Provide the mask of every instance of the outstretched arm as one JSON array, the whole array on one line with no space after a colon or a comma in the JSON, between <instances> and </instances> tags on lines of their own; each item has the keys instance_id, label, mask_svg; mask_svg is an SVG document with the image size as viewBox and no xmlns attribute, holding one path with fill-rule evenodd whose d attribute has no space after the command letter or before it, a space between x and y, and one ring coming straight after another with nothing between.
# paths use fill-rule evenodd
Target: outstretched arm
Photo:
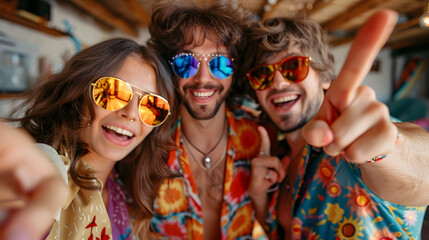
<instances>
[{"instance_id":1,"label":"outstretched arm","mask_svg":"<svg viewBox=\"0 0 429 240\"><path fill-rule=\"evenodd\" d=\"M320 147L324 147L325 152L332 156L342 154L345 159L356 164L361 168L364 181L371 190L383 199L399 204L413 206L420 206L429 204L429 151L428 145L429 141L429 133L413 124L407 123L392 123L387 106L376 100L375 92L371 88L360 85L370 68L376 56L388 38L397 20L397 14L389 9L375 13L360 30L351 48L345 63L337 79L333 81L326 94L319 112L303 129L303 136L309 144ZM381 161L370 163L366 162L380 155Z\"/></svg>"},{"instance_id":2,"label":"outstretched arm","mask_svg":"<svg viewBox=\"0 0 429 240\"><path fill-rule=\"evenodd\" d=\"M67 196L67 187L58 170L46 156L39 147L37 147L32 139L26 132L12 127L0 122L0 131L2 135L0 139L0 208L2 215L7 214L4 219L0 219L0 239L41 239L43 235L49 230L56 212L60 209Z\"/></svg>"},{"instance_id":3,"label":"outstretched arm","mask_svg":"<svg viewBox=\"0 0 429 240\"><path fill-rule=\"evenodd\" d=\"M362 164L360 167L362 171L364 181L369 186L372 191L382 198L391 202L403 205L414 206L423 206L429 204L429 171L429 150L428 146L429 140L429 133L415 124L403 122L405 123L394 123L400 133L397 143L395 145L394 150L389 153L385 159L369 164Z\"/></svg>"}]
</instances>

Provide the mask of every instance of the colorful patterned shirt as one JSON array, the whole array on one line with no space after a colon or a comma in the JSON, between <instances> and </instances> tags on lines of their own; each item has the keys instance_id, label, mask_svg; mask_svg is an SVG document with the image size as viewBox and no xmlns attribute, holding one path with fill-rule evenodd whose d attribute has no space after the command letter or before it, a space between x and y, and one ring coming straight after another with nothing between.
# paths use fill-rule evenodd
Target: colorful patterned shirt
<instances>
[{"instance_id":1,"label":"colorful patterned shirt","mask_svg":"<svg viewBox=\"0 0 429 240\"><path fill-rule=\"evenodd\" d=\"M221 239L251 239L253 227L253 211L250 199L247 192L250 174L250 160L258 154L260 145L260 137L257 131L257 124L251 120L247 119L242 111L233 112L227 111L228 129L228 139L224 185L223 188L223 198L220 223L221 229ZM181 121L179 118L173 137L178 148L170 152L168 164L173 171L179 173L184 177L179 177L171 180L167 180L161 185L159 196L155 201L154 205L155 215L151 220L151 224L154 230L159 236L168 239L203 239L203 219L200 199L197 192L197 188L183 143L181 135Z\"/></svg>"},{"instance_id":2,"label":"colorful patterned shirt","mask_svg":"<svg viewBox=\"0 0 429 240\"><path fill-rule=\"evenodd\" d=\"M40 148L45 152L58 168L62 175L67 176L66 182L69 190L67 200L63 205L46 239L75 239L84 240L88 239L113 240L123 240L130 239L131 225L129 219L128 211L125 199L125 194L121 187L114 181L119 177L114 169L107 179L106 183L109 195L109 200L107 208L104 204L101 194L102 187L98 190L90 190L81 188L74 183L70 175L66 173L70 165L70 161L67 157L58 155L54 149L45 144L39 144ZM82 161L77 162L77 168L81 169L92 167Z\"/></svg>"},{"instance_id":3,"label":"colorful patterned shirt","mask_svg":"<svg viewBox=\"0 0 429 240\"><path fill-rule=\"evenodd\" d=\"M416 239L420 239L422 223L426 207L407 207L388 202L378 197L365 185L359 168L354 164L350 163L339 157L331 157L324 153L321 148L316 148L306 145L303 151L294 185L292 205L293 216L291 229L286 230L286 234L292 234L292 239L345 240ZM276 206L279 193L278 191L273 194L270 204L267 222L271 228L272 239L279 239L278 231ZM278 145L287 144L284 140Z\"/></svg>"}]
</instances>

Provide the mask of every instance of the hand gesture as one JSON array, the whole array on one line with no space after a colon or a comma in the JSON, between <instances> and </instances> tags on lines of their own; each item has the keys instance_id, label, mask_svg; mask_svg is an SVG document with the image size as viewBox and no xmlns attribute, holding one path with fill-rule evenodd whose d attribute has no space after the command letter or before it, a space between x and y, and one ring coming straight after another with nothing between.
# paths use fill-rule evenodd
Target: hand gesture
<instances>
[{"instance_id":1,"label":"hand gesture","mask_svg":"<svg viewBox=\"0 0 429 240\"><path fill-rule=\"evenodd\" d=\"M53 222L53 218L65 200L67 195L67 188L64 181L61 177L59 172L53 164L34 143L32 139L26 132L9 126L0 121L0 131L2 135L0 138L0 208L2 216L0 227L0 239L41 239Z\"/></svg>"},{"instance_id":2,"label":"hand gesture","mask_svg":"<svg viewBox=\"0 0 429 240\"><path fill-rule=\"evenodd\" d=\"M261 195L266 193L269 188L276 183L280 183L284 179L287 166L284 166L278 158L274 156L270 156L270 140L267 132L264 127L260 126L258 128L261 138L261 143L260 152L259 156L252 160L251 178L248 191L250 195L255 196Z\"/></svg>"},{"instance_id":3,"label":"hand gesture","mask_svg":"<svg viewBox=\"0 0 429 240\"><path fill-rule=\"evenodd\" d=\"M377 101L374 91L368 87L360 85L370 68L376 56L385 43L393 29L397 19L397 14L390 10L383 10L373 15L359 31L345 62L336 80L334 80L327 92L318 114L303 128L303 136L310 145L324 148L325 152L332 156L342 154L348 161L356 163L364 163L376 156L387 154L393 150L398 132L395 126L391 121L388 109L383 103Z\"/></svg>"}]
</instances>

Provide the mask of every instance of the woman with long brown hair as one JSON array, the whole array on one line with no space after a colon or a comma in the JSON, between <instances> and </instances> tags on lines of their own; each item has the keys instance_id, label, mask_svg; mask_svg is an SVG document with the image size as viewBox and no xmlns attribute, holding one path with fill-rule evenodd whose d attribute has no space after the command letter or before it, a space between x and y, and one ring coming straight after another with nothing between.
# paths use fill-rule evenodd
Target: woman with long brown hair
<instances>
[{"instance_id":1,"label":"woman with long brown hair","mask_svg":"<svg viewBox=\"0 0 429 240\"><path fill-rule=\"evenodd\" d=\"M132 236L123 188L117 183L118 173L114 167L121 160L124 165L121 178L127 183L128 189L136 204L133 230L136 237L142 239L147 235L149 228L148 220L152 215L152 205L159 185L163 179L169 176L170 172L166 164L170 135L169 131L172 117L168 118L170 114L170 106L175 107L174 93L175 89L164 63L149 49L130 40L117 38L99 43L77 54L68 62L60 73L52 75L39 83L31 92L28 98L20 108L26 109L23 117L8 119L15 121L35 138L36 142L45 144L42 148L53 148L61 157L68 172L68 197L48 236L48 239L108 239L125 239Z\"/></svg>"}]
</instances>

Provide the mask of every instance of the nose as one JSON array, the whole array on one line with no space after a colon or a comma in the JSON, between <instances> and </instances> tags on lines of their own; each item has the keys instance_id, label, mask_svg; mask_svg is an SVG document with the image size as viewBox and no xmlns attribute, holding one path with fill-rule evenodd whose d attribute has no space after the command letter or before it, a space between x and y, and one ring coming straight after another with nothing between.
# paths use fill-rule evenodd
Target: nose
<instances>
[{"instance_id":1,"label":"nose","mask_svg":"<svg viewBox=\"0 0 429 240\"><path fill-rule=\"evenodd\" d=\"M209 65L208 64L208 60L203 57L202 56L201 61L199 58L200 64L198 71L195 76L194 80L202 84L210 81L213 77L210 71Z\"/></svg>"},{"instance_id":2,"label":"nose","mask_svg":"<svg viewBox=\"0 0 429 240\"><path fill-rule=\"evenodd\" d=\"M291 83L283 77L282 73L278 70L275 70L273 77L273 81L272 88L278 89L282 89L288 87Z\"/></svg>"},{"instance_id":3,"label":"nose","mask_svg":"<svg viewBox=\"0 0 429 240\"><path fill-rule=\"evenodd\" d=\"M139 119L139 111L138 107L139 101L139 96L137 95L135 95L127 105L123 108L117 112L121 117L130 121L133 122Z\"/></svg>"}]
</instances>

